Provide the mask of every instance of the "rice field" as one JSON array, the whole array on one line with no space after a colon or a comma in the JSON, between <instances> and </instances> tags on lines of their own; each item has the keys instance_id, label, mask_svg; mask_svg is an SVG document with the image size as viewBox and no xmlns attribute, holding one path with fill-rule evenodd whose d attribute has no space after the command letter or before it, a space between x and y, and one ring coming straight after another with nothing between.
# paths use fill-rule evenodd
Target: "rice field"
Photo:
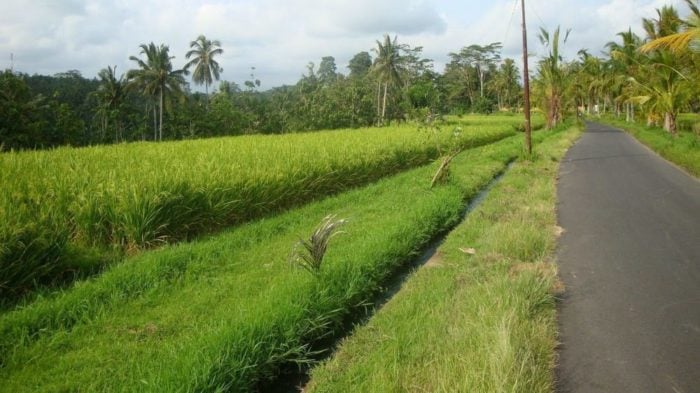
<instances>
[{"instance_id":1,"label":"rice field","mask_svg":"<svg viewBox=\"0 0 700 393\"><path fill-rule=\"evenodd\" d=\"M476 117L454 121L439 130L419 131L415 125L268 136L247 136L164 143L139 143L83 148L60 148L49 151L12 152L0 154L0 181L3 191L0 195L0 301L26 293L40 285L66 281L97 271L110 262L143 249L195 238L199 235L277 213L329 195L370 183L384 177L430 162L451 144L463 149L487 144L514 134L519 117Z\"/></svg>"},{"instance_id":2,"label":"rice field","mask_svg":"<svg viewBox=\"0 0 700 393\"><path fill-rule=\"evenodd\" d=\"M466 203L523 154L518 117L465 117L437 129L404 125L396 128L338 131L318 134L233 138L166 144L139 144L2 155L2 163L18 174L21 168L47 175L31 178L2 174L4 181L13 181L13 195L3 195L3 213L25 232L5 224L3 231L24 236L4 238L4 253L13 244L21 244L28 262L83 263L87 270L101 259L107 261L99 274L78 278L71 286L44 291L0 313L0 392L127 391L160 392L259 392L274 388L293 370L308 370L329 348L330 340L349 332L349 323L367 312L390 277L418 256L431 240L459 224ZM344 220L341 233L331 238L327 251L312 269L303 269L290 257L328 215ZM452 160L442 183L433 186L431 180L442 165L439 155L462 149ZM63 242L50 243L46 238L31 238L31 229L65 233ZM468 227L473 231L519 237L492 223ZM542 246L537 237L524 236L517 244L526 251ZM559 133L541 131L532 136L536 144L559 139ZM148 237L136 238L132 228L146 227L160 221ZM421 296L437 312L445 305L435 296ZM56 270L28 270L28 275L52 277ZM148 217L156 209L162 211L144 222L132 217ZM544 157L550 168L559 156ZM115 168L108 163L120 160L128 164ZM436 295L452 288L451 284L433 291ZM50 249L61 258L46 259ZM512 307L529 307L527 301ZM319 387L315 378L309 388ZM527 181L518 187L528 189Z\"/></svg>"},{"instance_id":3,"label":"rice field","mask_svg":"<svg viewBox=\"0 0 700 393\"><path fill-rule=\"evenodd\" d=\"M518 136L467 151L454 158L450 182L434 189L429 184L438 162L268 218L257 220L209 238L141 253L111 267L107 272L47 298L43 298L0 317L0 391L102 391L114 389L124 391L251 391L276 377L282 368L307 363L313 360L313 344L338 330L347 316L366 306L389 274L414 256L432 237L457 223L465 200L474 195L521 152L522 139ZM307 236L328 213L349 219L343 234L334 239L317 276L289 264L288 253L299 238Z\"/></svg>"}]
</instances>

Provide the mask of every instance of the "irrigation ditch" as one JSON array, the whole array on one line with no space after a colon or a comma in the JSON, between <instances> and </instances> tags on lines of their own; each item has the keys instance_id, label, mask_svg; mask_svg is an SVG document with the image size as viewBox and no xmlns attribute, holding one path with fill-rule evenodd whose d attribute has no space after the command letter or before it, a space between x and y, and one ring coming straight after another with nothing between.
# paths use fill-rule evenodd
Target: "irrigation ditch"
<instances>
[{"instance_id":1,"label":"irrigation ditch","mask_svg":"<svg viewBox=\"0 0 700 393\"><path fill-rule=\"evenodd\" d=\"M473 197L466 201L460 214L460 218L453 225L438 233L433 237L416 257L406 262L386 279L378 291L374 294L373 299L359 306L356 312L348 316L345 320L342 327L332 335L314 343L311 349L310 353L314 354L313 362L321 362L333 356L338 346L345 338L350 336L356 328L364 325L394 297L401 289L406 281L419 269L427 264L437 255L437 251L449 233L463 222L484 200L492 189L514 165L515 160L511 160L504 169L500 172L484 187ZM290 364L283 367L277 377L272 380L259 384L257 390L261 392L284 393L296 393L305 391L304 387L309 381L311 366L307 363L302 364Z\"/></svg>"}]
</instances>

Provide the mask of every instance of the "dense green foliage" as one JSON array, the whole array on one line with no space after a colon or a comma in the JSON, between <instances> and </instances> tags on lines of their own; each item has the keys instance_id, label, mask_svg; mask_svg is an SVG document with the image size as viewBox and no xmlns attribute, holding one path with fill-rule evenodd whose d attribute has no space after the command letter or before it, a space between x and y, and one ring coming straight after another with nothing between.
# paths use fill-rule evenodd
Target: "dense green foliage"
<instances>
[{"instance_id":1,"label":"dense green foliage","mask_svg":"<svg viewBox=\"0 0 700 393\"><path fill-rule=\"evenodd\" d=\"M187 62L184 69L176 69L168 45L141 44L139 56L130 56L136 68L121 74L111 65L100 71L97 79L85 79L77 70L50 76L17 74L9 71L0 74L0 98L3 108L0 127L0 150L42 148L69 144L75 146L142 140L180 139L258 133L283 133L325 129L352 128L422 119L429 113L438 114L474 112L487 113L497 110L517 110L520 101L518 71L511 59L500 60L500 44L496 43L483 47L474 44L451 56L451 61L442 75L434 70L432 60L424 58L421 47L412 47L388 36L370 51L359 52L350 61L345 75L332 56L324 56L318 65L309 63L306 73L293 85L258 91L261 83L254 74L240 85L231 81L222 81L213 93L209 89L219 77L222 68L215 58L223 52L219 41L199 36L185 55ZM205 93L191 92L184 78L191 71L194 84L205 86Z\"/></svg>"},{"instance_id":2,"label":"dense green foliage","mask_svg":"<svg viewBox=\"0 0 700 393\"><path fill-rule=\"evenodd\" d=\"M452 127L445 127L435 135L418 131L416 125L274 136L250 136L157 144L148 142L89 148L62 148L49 151L8 152L0 155L0 181L5 191L0 196L0 298L21 294L46 281L62 280L64 276L99 266L111 255L104 251L128 251L191 238L199 234L274 213L327 195L331 195L428 162L441 154L440 144L454 143L459 149L479 146L514 134L520 117L483 118L470 118L463 131L455 135Z\"/></svg>"},{"instance_id":3,"label":"dense green foliage","mask_svg":"<svg viewBox=\"0 0 700 393\"><path fill-rule=\"evenodd\" d=\"M250 223L216 237L142 253L59 295L42 299L0 317L1 368L0 391L118 390L123 391L248 391L279 372L281 366L310 361L312 343L337 330L347 315L362 308L392 271L415 255L433 236L458 222L465 198L473 196L521 152L522 143L518 135L496 143L464 152L453 160L453 179L446 185L430 189L430 179L437 165L429 165L274 217ZM328 213L348 220L343 229L346 233L335 238L318 273L313 275L288 263L288 254L300 237L306 237Z\"/></svg>"},{"instance_id":4,"label":"dense green foliage","mask_svg":"<svg viewBox=\"0 0 700 393\"><path fill-rule=\"evenodd\" d=\"M551 392L554 387L553 369L556 338L555 304L553 293L557 270L551 262L555 245L555 185L558 162L578 134L578 130L570 129L546 140L537 147L535 160L516 162L484 200L446 239L429 262L410 276L399 292L366 325L355 329L352 336L343 341L333 357L314 370L306 392L391 392L414 391L437 392Z\"/></svg>"},{"instance_id":5,"label":"dense green foliage","mask_svg":"<svg viewBox=\"0 0 700 393\"><path fill-rule=\"evenodd\" d=\"M548 124L554 124L566 115L577 113L592 116L611 114L628 122L638 121L651 125L663 126L665 130L674 135L688 124L678 124L681 112L696 112L700 110L700 66L700 52L693 42L700 19L700 10L693 0L686 0L689 10L687 17L681 17L674 7L666 6L656 10L656 18L644 18L641 22L645 35L641 38L630 29L617 34L617 40L606 43L607 53L602 57L593 56L585 49L579 51L579 58L569 61L562 58L560 46L566 43L566 35L561 35L558 28L551 33L542 30L539 37L549 50L549 54L540 60L537 74L533 85L537 103L546 115ZM674 38L688 37L679 44ZM668 42L676 42L669 46Z\"/></svg>"}]
</instances>

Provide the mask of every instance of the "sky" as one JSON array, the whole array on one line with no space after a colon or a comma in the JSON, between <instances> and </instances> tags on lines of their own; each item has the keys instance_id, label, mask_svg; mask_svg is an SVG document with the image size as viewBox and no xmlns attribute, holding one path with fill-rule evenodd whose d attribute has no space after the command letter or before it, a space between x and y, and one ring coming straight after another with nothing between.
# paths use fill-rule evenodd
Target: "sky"
<instances>
[{"instance_id":1,"label":"sky","mask_svg":"<svg viewBox=\"0 0 700 393\"><path fill-rule=\"evenodd\" d=\"M222 79L241 84L250 79L251 67L265 89L284 84L294 84L306 70L309 61L318 65L323 56L334 56L340 73L348 73L347 62L356 53L371 50L385 33L398 37L399 43L423 47L424 56L435 61L435 70L440 71L449 60L448 54L473 44L503 43L503 57L521 58L520 0L196 0L3 0L0 18L0 68L32 74L36 73L48 75L75 69L92 79L101 68L116 65L118 74L136 66L128 56L139 55L139 44L152 42L169 45L175 67L183 67L190 42L200 34L221 41L224 52L218 59L223 69ZM641 35L641 17L656 17L655 9L671 4L685 14L685 6L681 0L527 0L526 9L530 51L536 55L545 52L535 35L540 27L552 30L559 26L572 31L563 53L571 60L581 48L600 56L606 42L616 39L615 34L629 28Z\"/></svg>"}]
</instances>

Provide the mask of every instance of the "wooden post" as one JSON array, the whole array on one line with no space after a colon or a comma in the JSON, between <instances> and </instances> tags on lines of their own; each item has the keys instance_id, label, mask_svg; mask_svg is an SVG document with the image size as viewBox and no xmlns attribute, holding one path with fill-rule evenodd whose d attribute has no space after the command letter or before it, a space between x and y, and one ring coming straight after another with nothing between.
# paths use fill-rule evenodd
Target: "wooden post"
<instances>
[{"instance_id":1,"label":"wooden post","mask_svg":"<svg viewBox=\"0 0 700 393\"><path fill-rule=\"evenodd\" d=\"M527 35L525 13L525 0L521 0L522 10L522 26L523 48L523 61L524 101L525 123L525 143L528 154L532 154L531 135L531 117L530 98L529 75L528 58L527 39Z\"/></svg>"}]
</instances>

